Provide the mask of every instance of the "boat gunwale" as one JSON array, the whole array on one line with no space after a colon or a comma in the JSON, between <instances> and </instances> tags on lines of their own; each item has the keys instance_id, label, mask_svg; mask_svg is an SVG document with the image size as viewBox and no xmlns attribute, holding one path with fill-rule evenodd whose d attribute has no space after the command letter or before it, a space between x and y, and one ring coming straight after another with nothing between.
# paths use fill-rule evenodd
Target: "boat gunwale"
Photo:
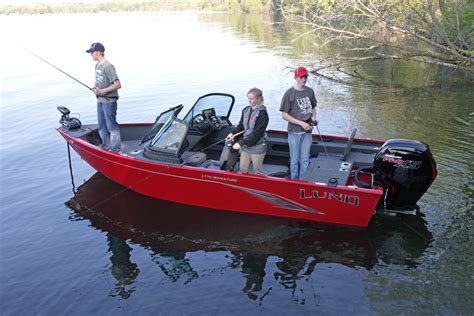
<instances>
[{"instance_id":1,"label":"boat gunwale","mask_svg":"<svg viewBox=\"0 0 474 316\"><path fill-rule=\"evenodd\" d=\"M382 195L383 189L378 186L371 188L364 188L353 185L339 185L332 187L325 183L304 181L291 179L268 176L266 175L246 174L230 171L207 168L203 167L169 163L158 161L152 161L136 158L127 154L116 153L104 150L93 144L79 137L75 137L69 134L60 127L57 129L69 143L79 142L84 147L92 149L88 153L98 158L109 160L114 163L141 171L155 173L164 173L156 168L164 168L174 170L184 170L195 173L204 173L212 175L228 176L250 180L269 182L280 182L313 187L330 188L352 192L358 192L366 194L371 194ZM119 162L117 159L130 162L137 163L143 166L136 166ZM140 123L133 123L128 126L141 126ZM283 134L287 134L283 131L274 131ZM114 159L106 159L106 157L112 158ZM127 126L125 123L120 125ZM382 143L384 141L377 141ZM344 140L345 138L339 138Z\"/></svg>"}]
</instances>

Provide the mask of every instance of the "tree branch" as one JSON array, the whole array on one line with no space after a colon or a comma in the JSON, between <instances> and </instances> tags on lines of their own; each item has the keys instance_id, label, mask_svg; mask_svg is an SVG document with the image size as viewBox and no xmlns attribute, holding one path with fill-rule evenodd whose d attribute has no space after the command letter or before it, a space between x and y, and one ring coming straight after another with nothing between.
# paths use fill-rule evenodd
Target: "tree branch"
<instances>
[{"instance_id":1,"label":"tree branch","mask_svg":"<svg viewBox=\"0 0 474 316\"><path fill-rule=\"evenodd\" d=\"M363 1L359 0L353 0L349 10L346 1L341 4L336 14L330 15L321 15L311 8L307 8L304 15L296 15L296 23L307 26L311 29L299 35L302 36L311 32L322 32L330 35L324 40L323 46L336 41L344 43L347 48L347 43L355 44L355 40L361 41L358 47L353 47L345 50L346 53L357 52L373 52L374 55L367 57L367 60L386 59L402 59L433 63L439 65L462 68L474 73L474 58L464 54L469 45L462 34L459 20L460 2L456 0L456 7L454 8L457 34L455 38L450 37L445 26L449 20L445 0L427 0L420 10L411 6L407 8L396 2L391 4L370 0ZM430 49L420 49L413 45L407 45L400 41L404 38L410 38L418 40L432 48ZM392 54L383 53L384 48L389 48L393 50ZM358 57L349 57L340 58L345 59L363 61ZM403 17L403 12L410 12L415 13ZM436 10L433 1L438 1ZM441 23L438 16L445 20ZM458 46L458 42L462 47Z\"/></svg>"}]
</instances>

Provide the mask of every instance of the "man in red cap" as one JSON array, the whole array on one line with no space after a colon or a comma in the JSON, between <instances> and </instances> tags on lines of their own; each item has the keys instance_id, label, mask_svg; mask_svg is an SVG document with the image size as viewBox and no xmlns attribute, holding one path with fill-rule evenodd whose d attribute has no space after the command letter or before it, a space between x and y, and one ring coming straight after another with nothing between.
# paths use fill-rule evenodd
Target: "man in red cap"
<instances>
[{"instance_id":1,"label":"man in red cap","mask_svg":"<svg viewBox=\"0 0 474 316\"><path fill-rule=\"evenodd\" d=\"M294 71L295 85L286 91L281 101L280 109L283 119L288 121L288 140L290 156L290 169L291 179L300 179L305 172L309 164L310 152L312 141L312 131L313 125L318 123L316 116L316 111L317 101L315 95L314 90L306 86L308 75L308 71L303 67L299 67Z\"/></svg>"},{"instance_id":2,"label":"man in red cap","mask_svg":"<svg viewBox=\"0 0 474 316\"><path fill-rule=\"evenodd\" d=\"M95 41L86 52L91 54L92 59L97 62L95 69L95 82L93 90L97 98L97 107L98 129L101 140L100 147L106 150L110 150L114 152L120 152L121 148L121 140L119 126L116 119L117 109L117 101L119 97L117 90L121 88L121 84L116 72L115 67L104 58L105 47L100 43Z\"/></svg>"}]
</instances>

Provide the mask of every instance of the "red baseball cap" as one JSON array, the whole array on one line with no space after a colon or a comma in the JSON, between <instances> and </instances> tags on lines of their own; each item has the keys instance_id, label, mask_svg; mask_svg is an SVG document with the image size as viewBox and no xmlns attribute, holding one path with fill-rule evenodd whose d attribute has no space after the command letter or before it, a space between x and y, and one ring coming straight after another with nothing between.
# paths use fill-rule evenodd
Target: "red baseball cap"
<instances>
[{"instance_id":1,"label":"red baseball cap","mask_svg":"<svg viewBox=\"0 0 474 316\"><path fill-rule=\"evenodd\" d=\"M308 72L306 68L304 67L300 67L296 68L294 72L296 78L297 77L301 77L308 76Z\"/></svg>"}]
</instances>

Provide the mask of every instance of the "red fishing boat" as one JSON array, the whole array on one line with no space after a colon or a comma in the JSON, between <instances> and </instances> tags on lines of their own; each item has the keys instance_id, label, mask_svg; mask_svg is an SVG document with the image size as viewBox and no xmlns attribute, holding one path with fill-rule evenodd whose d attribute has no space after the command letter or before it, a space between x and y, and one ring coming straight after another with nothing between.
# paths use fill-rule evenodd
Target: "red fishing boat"
<instances>
[{"instance_id":1,"label":"red fishing boat","mask_svg":"<svg viewBox=\"0 0 474 316\"><path fill-rule=\"evenodd\" d=\"M401 211L414 210L417 202L433 182L437 174L436 164L427 144L414 140L394 139L386 141L356 138L356 130L348 137L313 134L312 156L310 164L302 180L289 179L289 151L286 131L267 130L267 152L263 168L265 175L245 174L238 173L238 167L233 171L221 170L226 161L227 146L223 140L234 127L229 118L235 101L231 94L214 93L201 96L182 119L177 118L184 105L175 106L160 114L154 123L121 124L122 151L118 154L99 148L100 140L96 125L82 125L78 119L69 117L69 110L64 107L58 107L62 115L58 131L78 154L97 171L114 181L136 192L159 199L220 210L251 213L362 227L366 227L376 209Z\"/></svg>"}]
</instances>

